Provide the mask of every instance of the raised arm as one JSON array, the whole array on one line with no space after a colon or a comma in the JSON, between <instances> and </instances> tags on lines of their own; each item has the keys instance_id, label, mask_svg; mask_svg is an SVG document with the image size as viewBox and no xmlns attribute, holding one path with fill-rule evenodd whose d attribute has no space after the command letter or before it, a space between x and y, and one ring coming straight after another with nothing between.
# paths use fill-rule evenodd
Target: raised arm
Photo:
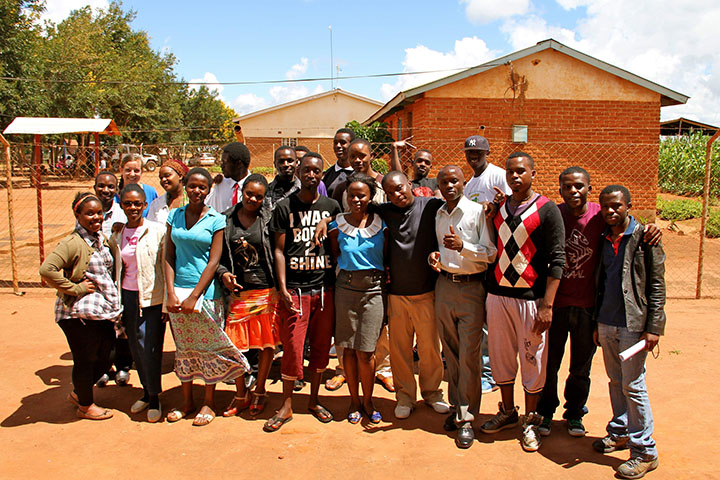
<instances>
[{"instance_id":1,"label":"raised arm","mask_svg":"<svg viewBox=\"0 0 720 480\"><path fill-rule=\"evenodd\" d=\"M166 306L167 312L180 313L180 303L177 297L174 289L175 267L175 246L171 236L172 228L168 223L165 238L165 249L164 264L165 282L167 297Z\"/></svg>"},{"instance_id":2,"label":"raised arm","mask_svg":"<svg viewBox=\"0 0 720 480\"><path fill-rule=\"evenodd\" d=\"M286 234L283 232L274 232L275 245L274 249L275 269L280 297L286 308L292 312L299 313L299 308L295 307L292 297L287 289L286 274L286 260L284 252Z\"/></svg>"}]
</instances>

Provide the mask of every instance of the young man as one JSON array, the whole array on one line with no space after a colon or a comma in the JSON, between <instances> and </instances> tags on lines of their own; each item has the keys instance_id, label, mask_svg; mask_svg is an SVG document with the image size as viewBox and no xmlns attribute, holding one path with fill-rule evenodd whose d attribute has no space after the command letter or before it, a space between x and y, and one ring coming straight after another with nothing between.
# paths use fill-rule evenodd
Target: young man
<instances>
[{"instance_id":1,"label":"young man","mask_svg":"<svg viewBox=\"0 0 720 480\"><path fill-rule=\"evenodd\" d=\"M433 157L430 151L425 149L419 149L414 155L412 165L412 179L411 188L413 196L442 197L437 186L437 179L427 177L432 169ZM404 149L407 145L407 141L397 141L392 144L390 167L391 170L402 171L402 166L400 160L399 150Z\"/></svg>"},{"instance_id":2,"label":"young man","mask_svg":"<svg viewBox=\"0 0 720 480\"><path fill-rule=\"evenodd\" d=\"M307 153L311 153L308 147L301 145L297 145L299 146L294 147L298 163ZM321 181L318 185L318 192L322 195L326 197L328 196L328 193L324 183ZM297 174L297 168L296 170L296 176Z\"/></svg>"},{"instance_id":3,"label":"young man","mask_svg":"<svg viewBox=\"0 0 720 480\"><path fill-rule=\"evenodd\" d=\"M297 161L296 152L293 147L285 146L281 146L274 152L274 166L277 173L274 179L269 185L264 200L266 206L273 210L277 203L287 197L300 190L300 181L295 175L297 168Z\"/></svg>"},{"instance_id":4,"label":"young man","mask_svg":"<svg viewBox=\"0 0 720 480\"><path fill-rule=\"evenodd\" d=\"M114 201L118 188L118 181L116 176L110 171L100 171L95 179L94 188L95 194L100 200L103 210L103 216L102 231L105 236L109 238L112 233L112 228L114 224L118 223L122 224L126 223L127 219L119 204Z\"/></svg>"},{"instance_id":5,"label":"young man","mask_svg":"<svg viewBox=\"0 0 720 480\"><path fill-rule=\"evenodd\" d=\"M318 155L307 154L301 161L299 171L301 186L300 190L277 204L269 228L274 235L275 245L274 249L276 274L280 299L280 334L284 352L281 364L284 402L279 411L264 424L264 431L275 432L292 418L292 397L295 380L303 378L303 355L306 333L310 347L309 368L312 372L308 411L323 423L331 422L333 415L318 402L318 392L322 373L327 366L334 322L334 308L332 288L334 283L334 268L328 250L327 240L318 247L313 242L315 227L322 219L340 213L340 206L333 200L318 194L317 187L322 177L322 161Z\"/></svg>"},{"instance_id":6,"label":"young man","mask_svg":"<svg viewBox=\"0 0 720 480\"><path fill-rule=\"evenodd\" d=\"M242 200L242 185L245 179L249 176L250 154L248 149L244 144L237 142L231 142L223 148L223 153L221 159L221 165L223 176L223 180L219 183L214 185L210 193L206 198L205 203L213 208L218 212L222 213L237 203Z\"/></svg>"},{"instance_id":7,"label":"young man","mask_svg":"<svg viewBox=\"0 0 720 480\"><path fill-rule=\"evenodd\" d=\"M485 137L478 135L472 135L465 140L464 149L466 160L473 172L473 176L465 186L464 191L465 196L474 202L488 204L492 202L495 196L497 188L507 195L512 193L508 186L503 169L488 162L487 157L490 152L489 142ZM483 393L490 393L498 388L493 378L489 355L487 322L483 327L482 350L482 385Z\"/></svg>"},{"instance_id":8,"label":"young man","mask_svg":"<svg viewBox=\"0 0 720 480\"><path fill-rule=\"evenodd\" d=\"M458 428L455 443L460 448L470 448L474 439L472 423L479 412L481 398L480 365L480 351L483 325L485 321L485 281L488 265L496 259L497 250L492 241L485 217L485 207L469 200L463 195L464 177L461 169L456 166L446 166L438 173L438 186L446 202L437 212L435 229L439 250L430 255L429 262L440 274L436 286L435 313L447 366L449 395L451 403L455 408L453 421Z\"/></svg>"},{"instance_id":9,"label":"young man","mask_svg":"<svg viewBox=\"0 0 720 480\"><path fill-rule=\"evenodd\" d=\"M518 414L514 402L514 385L519 357L523 387L525 392L525 411L521 444L525 451L537 451L540 445L538 427L543 420L537 412L537 403L545 382L546 332L552 322L552 308L565 262L563 222L557 207L552 201L532 191L532 184L536 174L532 157L525 152L517 152L510 155L506 162L506 178L513 194L500 202L499 209L493 221L497 235L498 260L488 278L487 316L489 325L489 348L494 378L501 391L502 400L497 415L482 425L481 431L491 434L518 424ZM497 197L506 197L500 192Z\"/></svg>"},{"instance_id":10,"label":"young man","mask_svg":"<svg viewBox=\"0 0 720 480\"><path fill-rule=\"evenodd\" d=\"M596 344L602 348L604 362L608 378L613 417L607 425L607 436L592 443L598 452L606 453L630 447L630 459L618 467L617 474L622 478L635 479L658 467L658 454L653 437L653 418L645 382L645 359L657 344L666 326L664 265L665 255L661 245L651 246L643 240L643 226L630 215L631 203L630 192L622 185L611 185L604 188L600 195L602 214L607 226L602 244L598 298L596 314L597 328L595 335ZM623 362L619 354L640 341L645 341L645 348Z\"/></svg>"},{"instance_id":11,"label":"young man","mask_svg":"<svg viewBox=\"0 0 720 480\"><path fill-rule=\"evenodd\" d=\"M566 169L559 175L559 190L564 203L559 206L565 229L565 241L566 263L553 306L553 319L548 334L548 353L545 384L538 405L538 413L544 417L539 429L542 436L550 435L552 418L559 403L557 387L559 371L565 351L565 344L570 336L570 352L569 375L565 383L564 394L565 400L563 417L566 421L568 433L572 436L581 437L586 433L581 419L587 412L586 404L590 387L590 370L595 348L593 337L595 323L592 318L595 305L596 289L596 279L595 274L600 254L602 234L606 227L599 204L587 201L587 196L592 190L589 173L581 167L574 166ZM656 245L662 235L655 225L647 225L646 229L646 240Z\"/></svg>"},{"instance_id":12,"label":"young man","mask_svg":"<svg viewBox=\"0 0 720 480\"><path fill-rule=\"evenodd\" d=\"M352 174L353 170L349 164L348 155L348 150L351 142L356 138L355 133L350 129L346 128L342 128L336 131L333 141L333 150L336 157L336 163L324 172L323 181L327 191L327 195L331 198L334 198L335 189L344 183L348 175Z\"/></svg>"},{"instance_id":13,"label":"young man","mask_svg":"<svg viewBox=\"0 0 720 480\"><path fill-rule=\"evenodd\" d=\"M109 238L112 233L114 225L127 223L127 219L119 204L115 200L118 188L118 178L110 171L100 171L96 177L93 188L96 196L100 199L103 211L102 233ZM95 383L99 387L105 387L110 380L114 379L117 385L124 386L128 384L133 361L127 338L117 338L112 354L115 371L111 368Z\"/></svg>"},{"instance_id":14,"label":"young man","mask_svg":"<svg viewBox=\"0 0 720 480\"><path fill-rule=\"evenodd\" d=\"M389 201L378 207L388 228L387 263L389 272L388 299L388 320L390 357L397 402L394 414L399 420L409 417L415 405L417 389L413 365L413 341L417 339L418 365L418 378L421 395L426 403L438 413L443 414L449 412L449 406L444 400L440 386L443 375L443 365L440 353L440 343L435 319L434 292L437 274L427 263L428 256L438 248L435 233L435 215L444 202L438 198L412 196L410 183L405 175L398 171L392 171L383 178L383 188Z\"/></svg>"}]
</instances>

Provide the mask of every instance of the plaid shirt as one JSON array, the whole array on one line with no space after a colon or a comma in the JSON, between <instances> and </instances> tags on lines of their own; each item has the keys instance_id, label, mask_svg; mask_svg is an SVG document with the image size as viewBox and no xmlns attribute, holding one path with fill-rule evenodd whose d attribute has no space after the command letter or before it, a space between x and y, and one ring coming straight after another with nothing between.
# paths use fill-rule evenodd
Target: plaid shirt
<instances>
[{"instance_id":1,"label":"plaid shirt","mask_svg":"<svg viewBox=\"0 0 720 480\"><path fill-rule=\"evenodd\" d=\"M56 301L55 310L56 321L68 318L77 318L91 320L101 320L118 321L122 311L119 291L113 280L112 275L114 260L108 247L104 245L99 234L92 234L80 225L76 225L76 232L95 250L90 259L84 278L95 284L96 289L95 293L88 293L78 298L73 304L68 307L64 305L60 298Z\"/></svg>"}]
</instances>

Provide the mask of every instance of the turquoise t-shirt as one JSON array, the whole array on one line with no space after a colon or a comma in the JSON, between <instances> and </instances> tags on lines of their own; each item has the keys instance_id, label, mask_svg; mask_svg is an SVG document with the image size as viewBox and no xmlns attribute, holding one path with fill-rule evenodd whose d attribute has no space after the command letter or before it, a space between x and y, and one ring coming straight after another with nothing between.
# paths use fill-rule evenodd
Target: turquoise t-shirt
<instances>
[{"instance_id":1,"label":"turquoise t-shirt","mask_svg":"<svg viewBox=\"0 0 720 480\"><path fill-rule=\"evenodd\" d=\"M199 219L197 223L189 229L186 228L185 217L186 206L169 211L167 222L172 228L171 238L175 246L175 277L174 286L184 288L194 288L199 281L203 271L208 265L213 234L218 231L224 229L226 225L226 217L210 207L209 211ZM205 299L216 299L220 297L221 291L214 278L205 291Z\"/></svg>"},{"instance_id":2,"label":"turquoise t-shirt","mask_svg":"<svg viewBox=\"0 0 720 480\"><path fill-rule=\"evenodd\" d=\"M371 224L365 228L359 229L349 224L345 219L345 213L337 216L335 221L330 222L329 230L338 229L338 242L340 250L340 257L336 260L340 270L353 271L375 269L384 271L384 263L383 259L385 222L376 213Z\"/></svg>"}]
</instances>

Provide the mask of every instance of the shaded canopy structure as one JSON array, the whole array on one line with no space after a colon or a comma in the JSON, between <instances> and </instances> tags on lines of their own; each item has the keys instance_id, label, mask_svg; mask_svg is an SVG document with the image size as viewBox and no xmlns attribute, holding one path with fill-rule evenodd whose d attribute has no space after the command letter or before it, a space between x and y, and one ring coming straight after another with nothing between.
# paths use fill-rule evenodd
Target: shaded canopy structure
<instances>
[{"instance_id":1,"label":"shaded canopy structure","mask_svg":"<svg viewBox=\"0 0 720 480\"><path fill-rule=\"evenodd\" d=\"M718 131L718 127L681 117L677 119L665 121L660 123L660 135L667 136L687 135L693 131L702 131L704 135L713 135Z\"/></svg>"}]
</instances>

